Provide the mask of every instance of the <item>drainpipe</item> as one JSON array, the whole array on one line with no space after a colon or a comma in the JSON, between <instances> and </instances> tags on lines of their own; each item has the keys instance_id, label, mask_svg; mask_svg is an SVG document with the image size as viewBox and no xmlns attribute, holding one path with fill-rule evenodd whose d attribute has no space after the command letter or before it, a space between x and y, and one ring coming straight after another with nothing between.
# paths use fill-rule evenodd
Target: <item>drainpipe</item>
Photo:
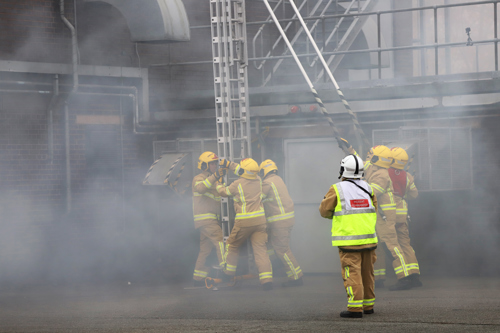
<instances>
[{"instance_id":1,"label":"drainpipe","mask_svg":"<svg viewBox=\"0 0 500 333\"><path fill-rule=\"evenodd\" d=\"M66 209L67 213L71 213L71 178L70 155L70 143L69 120L69 110L67 102L65 102L64 107L65 132L65 137L66 159Z\"/></svg>"},{"instance_id":2,"label":"drainpipe","mask_svg":"<svg viewBox=\"0 0 500 333\"><path fill-rule=\"evenodd\" d=\"M71 212L71 177L70 154L70 144L69 121L69 110L67 102L68 98L70 98L73 93L77 92L79 83L78 72L78 50L76 30L69 20L65 16L65 11L64 0L60 0L60 15L61 19L70 31L71 32L72 46L72 54L73 76L73 86L71 91L69 95L66 99L64 108L65 128L65 135L66 157L66 209L67 213Z\"/></svg>"},{"instance_id":3,"label":"drainpipe","mask_svg":"<svg viewBox=\"0 0 500 333\"><path fill-rule=\"evenodd\" d=\"M53 89L53 93L47 110L48 126L48 148L49 154L50 164L53 164L54 151L53 148L53 119L54 107L57 103L59 95L59 76L56 74L54 77Z\"/></svg>"},{"instance_id":4,"label":"drainpipe","mask_svg":"<svg viewBox=\"0 0 500 333\"><path fill-rule=\"evenodd\" d=\"M73 88L72 92L75 92L78 88L79 81L78 76L78 50L76 30L75 28L64 15L65 9L64 4L64 0L60 0L60 13L61 19L65 24L71 33L72 43L72 54L73 76Z\"/></svg>"}]
</instances>

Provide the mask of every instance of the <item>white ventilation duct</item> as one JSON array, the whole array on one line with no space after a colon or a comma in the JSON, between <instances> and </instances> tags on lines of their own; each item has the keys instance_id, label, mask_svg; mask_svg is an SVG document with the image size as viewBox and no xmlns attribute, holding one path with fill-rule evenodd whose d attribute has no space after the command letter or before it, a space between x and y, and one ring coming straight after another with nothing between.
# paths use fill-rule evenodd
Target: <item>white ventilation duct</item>
<instances>
[{"instance_id":1,"label":"white ventilation duct","mask_svg":"<svg viewBox=\"0 0 500 333\"><path fill-rule=\"evenodd\" d=\"M86 0L86 2L102 2L110 4L119 10L126 20L131 34L131 40L134 42L177 42L190 40L190 32L188 19L185 10L182 0Z\"/></svg>"}]
</instances>

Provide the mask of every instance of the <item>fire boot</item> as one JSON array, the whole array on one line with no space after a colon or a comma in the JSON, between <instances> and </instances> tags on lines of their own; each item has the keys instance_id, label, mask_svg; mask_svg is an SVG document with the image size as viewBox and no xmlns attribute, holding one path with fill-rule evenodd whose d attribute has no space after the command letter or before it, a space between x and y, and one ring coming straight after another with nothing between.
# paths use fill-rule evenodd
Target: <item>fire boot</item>
<instances>
[{"instance_id":1,"label":"fire boot","mask_svg":"<svg viewBox=\"0 0 500 333\"><path fill-rule=\"evenodd\" d=\"M374 313L374 309L369 309L371 310L365 310L364 309L363 314L373 314Z\"/></svg>"},{"instance_id":2,"label":"fire boot","mask_svg":"<svg viewBox=\"0 0 500 333\"><path fill-rule=\"evenodd\" d=\"M223 271L220 275L220 279L221 279L223 283L229 283L233 281L234 277L235 276L225 274Z\"/></svg>"},{"instance_id":3,"label":"fire boot","mask_svg":"<svg viewBox=\"0 0 500 333\"><path fill-rule=\"evenodd\" d=\"M389 287L388 289L391 291L407 290L412 288L412 284L410 279L409 277L405 277L400 279L399 279L395 285Z\"/></svg>"},{"instance_id":4,"label":"fire boot","mask_svg":"<svg viewBox=\"0 0 500 333\"><path fill-rule=\"evenodd\" d=\"M363 317L363 313L361 312L343 311L340 313L340 317L347 318L361 318Z\"/></svg>"},{"instance_id":5,"label":"fire boot","mask_svg":"<svg viewBox=\"0 0 500 333\"><path fill-rule=\"evenodd\" d=\"M282 283L282 287L290 287L301 286L303 285L303 281L302 277L296 280L289 280L285 282Z\"/></svg>"},{"instance_id":6,"label":"fire boot","mask_svg":"<svg viewBox=\"0 0 500 333\"><path fill-rule=\"evenodd\" d=\"M419 278L420 274L416 273L409 275L409 277L411 282L411 286L414 287L422 287L423 285Z\"/></svg>"},{"instance_id":7,"label":"fire boot","mask_svg":"<svg viewBox=\"0 0 500 333\"><path fill-rule=\"evenodd\" d=\"M193 280L193 287L201 287L203 286L204 288L205 284L205 280L199 280L201 281L195 280Z\"/></svg>"},{"instance_id":8,"label":"fire boot","mask_svg":"<svg viewBox=\"0 0 500 333\"><path fill-rule=\"evenodd\" d=\"M268 282L263 284L262 285L264 291L268 291L273 289L273 284L272 282Z\"/></svg>"}]
</instances>

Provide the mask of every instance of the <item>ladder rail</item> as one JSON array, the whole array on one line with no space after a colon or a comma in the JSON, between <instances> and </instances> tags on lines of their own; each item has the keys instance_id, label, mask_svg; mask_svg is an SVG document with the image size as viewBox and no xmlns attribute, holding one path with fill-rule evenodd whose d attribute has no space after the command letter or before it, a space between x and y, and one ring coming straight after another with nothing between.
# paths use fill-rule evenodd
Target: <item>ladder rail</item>
<instances>
[{"instance_id":1,"label":"ladder rail","mask_svg":"<svg viewBox=\"0 0 500 333\"><path fill-rule=\"evenodd\" d=\"M348 49L352 44L357 36L361 32L361 28L369 17L367 14L362 16L356 16L352 22L350 26L335 49L335 51L344 51ZM326 62L329 68L333 71L337 68L343 58L344 54L335 54L330 56ZM366 0L365 4L361 12L371 11L378 1L374 0ZM324 69L319 73L314 82L316 83L322 78L325 73Z\"/></svg>"},{"instance_id":2,"label":"ladder rail","mask_svg":"<svg viewBox=\"0 0 500 333\"><path fill-rule=\"evenodd\" d=\"M304 29L320 60L331 81L335 88L337 93L340 98L354 125L357 132L361 139L360 141L361 155L363 150L363 144L367 150L370 146L370 143L367 138L358 121L356 114L352 110L347 100L343 94L330 69L317 45L308 29L306 24L303 19L294 2L294 0L290 0L292 7L297 14L301 24L304 28Z\"/></svg>"},{"instance_id":3,"label":"ladder rail","mask_svg":"<svg viewBox=\"0 0 500 333\"><path fill-rule=\"evenodd\" d=\"M217 137L217 151L220 158L236 161L251 155L251 145L250 120L248 104L248 81L247 68L248 62L246 34L245 0L210 0L211 29L212 39L212 51ZM225 242L230 234L234 221L230 209L230 198L221 198L221 214L223 235Z\"/></svg>"},{"instance_id":4,"label":"ladder rail","mask_svg":"<svg viewBox=\"0 0 500 333\"><path fill-rule=\"evenodd\" d=\"M280 35L276 41L274 43L270 51L269 50L265 57L266 58L271 58L272 53L280 43L282 41L283 37ZM284 29L285 32L292 26L293 22L292 21L288 23ZM309 0L304 0L299 7L300 11L302 9L307 2ZM259 69L261 69L264 64L265 64L266 60L262 60L260 65L256 68ZM294 15L293 18L296 18L296 15ZM263 26L265 25L267 24L263 24Z\"/></svg>"},{"instance_id":5,"label":"ladder rail","mask_svg":"<svg viewBox=\"0 0 500 333\"><path fill-rule=\"evenodd\" d=\"M325 47L328 45L335 35L340 28L341 25L345 19L343 15L337 23L332 31L329 35L325 40L324 42L324 46L321 47L321 52L323 52ZM344 15L349 13L354 3L360 0L352 0L352 1L349 5L344 12ZM309 67L314 67L316 63L318 60L318 56L316 56L313 61L309 64L311 66ZM320 20L316 21L317 22Z\"/></svg>"},{"instance_id":6,"label":"ladder rail","mask_svg":"<svg viewBox=\"0 0 500 333\"><path fill-rule=\"evenodd\" d=\"M276 62L271 71L266 77L262 85L262 86L266 86L272 78L272 77L276 72L283 62L284 61L283 57ZM292 46L294 45L301 36L302 32L304 31L303 27L301 27L294 36L291 41L289 41ZM313 16L313 15L319 7L322 4L323 0L318 0L313 8L309 13L309 16ZM284 50L285 51L281 55L286 55L289 51L289 47ZM293 17L293 18L297 18L297 12ZM307 3L307 0L303 1ZM299 9L299 15L300 13L300 7Z\"/></svg>"}]
</instances>

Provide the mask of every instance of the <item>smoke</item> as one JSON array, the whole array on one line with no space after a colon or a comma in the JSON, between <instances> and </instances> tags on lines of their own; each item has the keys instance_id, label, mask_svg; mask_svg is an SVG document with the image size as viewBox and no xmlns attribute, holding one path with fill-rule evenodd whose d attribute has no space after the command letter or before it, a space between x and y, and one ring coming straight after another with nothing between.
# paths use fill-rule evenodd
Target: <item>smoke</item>
<instances>
[{"instance_id":1,"label":"smoke","mask_svg":"<svg viewBox=\"0 0 500 333\"><path fill-rule=\"evenodd\" d=\"M198 250L199 236L193 225L190 196L179 197L168 188L142 186L141 182L152 161L152 140L202 136L201 131L210 128L208 135L215 137L215 122L196 119L177 123L168 113L166 126L175 127L175 132L154 136L136 137L130 128L131 110L125 106L124 151L122 157L119 125L100 125L99 131L116 133L113 140L91 147L87 137L97 134L95 128L76 122L76 114L97 115L118 114L117 101L97 103L90 97L70 101L71 129L72 208L67 212L66 202L64 125L61 110L56 112L53 163L48 156L46 107L49 97L23 96L5 93L1 95L0 174L1 195L0 283L37 283L41 281L59 284L86 281L105 281L163 283L190 279ZM417 200L410 203L412 240L423 274L462 275L498 274L499 269L495 255L500 252L498 220L500 216L495 203L498 185L497 121L488 118L472 130L474 188L455 192L422 192ZM254 159L273 158L277 161L281 174L295 190L308 186L307 177L311 176L319 183L307 209L300 210L292 241L292 249L305 272L330 272L336 268L335 255L328 241L329 222L318 217L317 206L337 175L338 163L330 146L324 150L305 150L290 161L283 147L283 138L324 137L329 133L296 128L286 131L270 130L270 138L264 139L267 153ZM79 44L81 64L124 66L138 66L139 62L124 19L118 11L109 5L87 4L79 8ZM179 66L158 70L151 67L152 110L157 111L213 108L213 78L211 64L187 67ZM1 55L10 60L70 63L70 42L62 22L48 28L60 39L55 45L47 42L47 35L38 27L26 25L35 15L47 10L35 7L14 15L16 19L5 32L17 37ZM185 44L161 45L140 45L141 64L206 60L211 59L209 32L203 29L193 33L193 41ZM185 1L192 25L208 24L208 2ZM453 71L472 71L470 50L460 55L452 53ZM106 154L93 156L109 168L90 170L90 156L95 148L103 152L113 152L113 160ZM367 127L371 129L396 129L400 124L387 123ZM481 33L481 28L472 26L473 38L486 39L492 37ZM252 70L252 82L260 85L262 73ZM255 3L255 20L268 17ZM315 167L325 161L325 153L333 160L319 170ZM281 82L297 84L301 78L297 76ZM346 129L348 140L355 142L355 134ZM363 120L376 120L377 115L363 116ZM459 23L455 22L451 30L461 30ZM254 156L261 153L254 142ZM15 80L20 77L12 74L6 78ZM288 120L279 118L280 126ZM276 37L276 32L270 32L268 36ZM124 167L124 182L120 179ZM194 124L200 132L193 132ZM487 53L485 63L492 55ZM452 163L469 163L461 160ZM451 125L444 120L441 125ZM300 198L293 198L301 205Z\"/></svg>"}]
</instances>

